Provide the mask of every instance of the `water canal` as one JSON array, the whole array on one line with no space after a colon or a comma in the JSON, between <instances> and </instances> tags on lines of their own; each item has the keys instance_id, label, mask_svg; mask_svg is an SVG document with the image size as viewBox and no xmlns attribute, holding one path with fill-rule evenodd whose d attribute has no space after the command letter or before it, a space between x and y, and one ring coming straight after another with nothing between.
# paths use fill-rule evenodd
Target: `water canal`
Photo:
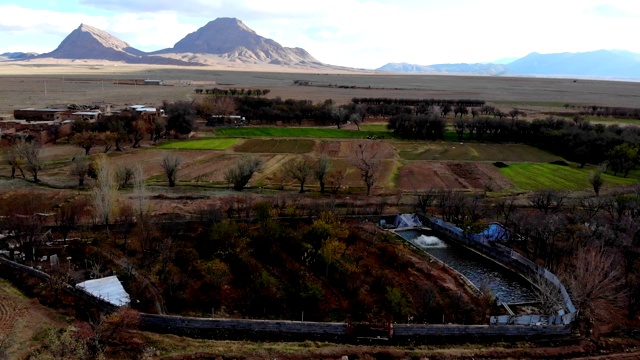
<instances>
[{"instance_id":1,"label":"water canal","mask_svg":"<svg viewBox=\"0 0 640 360\"><path fill-rule=\"evenodd\" d=\"M400 236L436 258L440 260L466 277L478 288L489 287L498 301L510 304L514 303L534 301L535 299L529 283L515 274L477 254L455 243L450 243L424 232L415 230L402 230L395 232Z\"/></svg>"}]
</instances>

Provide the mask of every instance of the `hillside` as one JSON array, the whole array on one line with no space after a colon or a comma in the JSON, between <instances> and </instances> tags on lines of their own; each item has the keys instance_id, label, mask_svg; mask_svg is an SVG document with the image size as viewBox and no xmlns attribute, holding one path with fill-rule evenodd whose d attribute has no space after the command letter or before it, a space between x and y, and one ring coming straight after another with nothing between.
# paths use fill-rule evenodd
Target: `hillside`
<instances>
[{"instance_id":1,"label":"hillside","mask_svg":"<svg viewBox=\"0 0 640 360\"><path fill-rule=\"evenodd\" d=\"M81 24L78 28L71 32L60 44L54 51L37 56L38 59L48 58L59 59L70 59L74 60L85 59L90 59L110 61L117 61L136 64L142 63L146 64L177 65L189 65L182 61L154 56L147 56L146 53L134 48L127 43L107 32L85 24Z\"/></svg>"},{"instance_id":2,"label":"hillside","mask_svg":"<svg viewBox=\"0 0 640 360\"><path fill-rule=\"evenodd\" d=\"M262 63L282 65L291 65L301 63L321 64L303 49L283 47L276 41L262 37L239 20L234 18L218 18L202 27L195 32L189 34L179 41L173 47L155 52L152 54L206 54L217 55L221 58L234 62Z\"/></svg>"}]
</instances>

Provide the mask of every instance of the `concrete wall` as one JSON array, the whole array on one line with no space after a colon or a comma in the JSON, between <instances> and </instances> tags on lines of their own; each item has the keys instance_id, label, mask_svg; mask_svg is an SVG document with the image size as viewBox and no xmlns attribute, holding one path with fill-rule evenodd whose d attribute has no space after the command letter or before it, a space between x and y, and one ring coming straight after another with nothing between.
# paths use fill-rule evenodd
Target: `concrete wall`
<instances>
[{"instance_id":1,"label":"concrete wall","mask_svg":"<svg viewBox=\"0 0 640 360\"><path fill-rule=\"evenodd\" d=\"M211 338L229 339L306 340L304 339L343 341L349 340L350 329L347 323L300 322L296 321L200 318L140 313L140 326L142 330L180 335ZM408 324L393 324L393 338L397 340L422 338L426 342L430 337L449 338L455 339L461 336L467 342L469 336L480 337L509 337L536 336L553 336L570 334L570 328L562 325L540 326L534 326L512 325L508 326L496 325L430 325ZM117 307L84 291L68 285L65 290L79 299L92 304L108 313L116 311ZM43 272L12 261L0 255L0 265L4 265L28 274L44 281L50 280L50 276Z\"/></svg>"},{"instance_id":2,"label":"concrete wall","mask_svg":"<svg viewBox=\"0 0 640 360\"><path fill-rule=\"evenodd\" d=\"M511 316L506 322L503 317L491 317L491 324L528 324L542 322L548 324L557 324L567 325L574 321L577 315L577 311L573 304L571 299L563 284L560 281L553 273L543 267L537 265L514 251L510 248L503 245L491 242L481 236L466 236L463 231L452 224L447 223L440 219L433 217L421 216L424 225L428 226L433 230L449 239L462 244L473 250L475 250L509 269L518 273L531 282L538 276L542 276L552 284L557 287L563 298L563 311L555 316L535 315L538 319L534 322L531 318L531 315L515 316Z\"/></svg>"}]
</instances>

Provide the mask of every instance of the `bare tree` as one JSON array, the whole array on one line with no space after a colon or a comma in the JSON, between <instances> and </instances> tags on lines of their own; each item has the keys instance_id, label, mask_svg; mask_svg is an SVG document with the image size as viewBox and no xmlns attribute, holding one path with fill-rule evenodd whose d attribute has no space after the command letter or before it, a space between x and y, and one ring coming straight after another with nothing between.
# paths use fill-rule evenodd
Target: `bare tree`
<instances>
[{"instance_id":1,"label":"bare tree","mask_svg":"<svg viewBox=\"0 0 640 360\"><path fill-rule=\"evenodd\" d=\"M535 192L532 197L531 201L534 207L547 215L550 212L556 212L561 209L567 195L552 189L545 189Z\"/></svg>"},{"instance_id":2,"label":"bare tree","mask_svg":"<svg viewBox=\"0 0 640 360\"><path fill-rule=\"evenodd\" d=\"M361 115L358 113L354 113L349 117L349 121L356 125L358 131L359 129L360 131L360 126L362 122L362 115Z\"/></svg>"},{"instance_id":3,"label":"bare tree","mask_svg":"<svg viewBox=\"0 0 640 360\"><path fill-rule=\"evenodd\" d=\"M596 196L598 196L601 188L604 182L602 175L606 169L606 164L600 166L593 171L589 173L589 183L591 184Z\"/></svg>"},{"instance_id":4,"label":"bare tree","mask_svg":"<svg viewBox=\"0 0 640 360\"><path fill-rule=\"evenodd\" d=\"M367 191L367 196L371 195L371 190L377 180L377 175L376 173L380 165L380 160L378 156L378 152L371 145L371 143L362 142L357 145L356 152L350 160L353 166L359 170L362 179L365 184Z\"/></svg>"},{"instance_id":5,"label":"bare tree","mask_svg":"<svg viewBox=\"0 0 640 360\"><path fill-rule=\"evenodd\" d=\"M342 185L346 178L346 171L343 169L339 169L334 171L333 171L327 175L327 182L329 186L329 187L333 193L337 193L340 189Z\"/></svg>"},{"instance_id":6,"label":"bare tree","mask_svg":"<svg viewBox=\"0 0 640 360\"><path fill-rule=\"evenodd\" d=\"M423 214L427 214L429 209L433 204L436 198L437 194L437 190L433 188L430 188L425 191L421 192L416 191L416 203L415 208L417 213Z\"/></svg>"},{"instance_id":7,"label":"bare tree","mask_svg":"<svg viewBox=\"0 0 640 360\"><path fill-rule=\"evenodd\" d=\"M141 165L138 163L134 169L133 182L134 187L133 191L135 198L135 205L133 206L135 214L139 219L145 218L149 211L148 196L146 189L146 182L143 170Z\"/></svg>"},{"instance_id":8,"label":"bare tree","mask_svg":"<svg viewBox=\"0 0 640 360\"><path fill-rule=\"evenodd\" d=\"M496 210L498 215L502 217L505 225L509 224L510 217L518 210L517 204L516 202L517 200L515 196L511 196L509 197L503 197L499 199L496 203Z\"/></svg>"},{"instance_id":9,"label":"bare tree","mask_svg":"<svg viewBox=\"0 0 640 360\"><path fill-rule=\"evenodd\" d=\"M86 206L85 198L78 200L74 200L64 204L59 207L56 211L55 218L55 222L65 242L70 232L76 228L80 219L82 213Z\"/></svg>"},{"instance_id":10,"label":"bare tree","mask_svg":"<svg viewBox=\"0 0 640 360\"><path fill-rule=\"evenodd\" d=\"M176 183L177 177L178 172L183 160L179 156L168 154L163 157L161 165L164 171L169 183L169 187L175 187Z\"/></svg>"},{"instance_id":11,"label":"bare tree","mask_svg":"<svg viewBox=\"0 0 640 360\"><path fill-rule=\"evenodd\" d=\"M620 255L600 248L589 247L578 249L570 264L565 270L563 274L574 304L584 318L594 320L598 322L613 324L624 315L624 311L628 298L625 290L624 261Z\"/></svg>"},{"instance_id":12,"label":"bare tree","mask_svg":"<svg viewBox=\"0 0 640 360\"><path fill-rule=\"evenodd\" d=\"M320 189L320 193L324 193L325 189L325 178L328 172L331 165L330 160L327 155L321 155L316 161L313 168L313 174L315 179L319 181Z\"/></svg>"},{"instance_id":13,"label":"bare tree","mask_svg":"<svg viewBox=\"0 0 640 360\"><path fill-rule=\"evenodd\" d=\"M331 115L338 129L340 129L343 123L345 123L350 115L348 110L344 107L340 107L332 106L331 109Z\"/></svg>"},{"instance_id":14,"label":"bare tree","mask_svg":"<svg viewBox=\"0 0 640 360\"><path fill-rule=\"evenodd\" d=\"M25 169L33 176L34 182L39 182L38 175L41 170L43 170L44 166L42 159L40 157L41 145L35 141L30 142L22 141L19 146L19 150L22 156L25 160Z\"/></svg>"},{"instance_id":15,"label":"bare tree","mask_svg":"<svg viewBox=\"0 0 640 360\"><path fill-rule=\"evenodd\" d=\"M127 187L133 178L134 176L134 171L131 167L127 166L119 166L116 171L116 177L118 184L118 188L121 189Z\"/></svg>"},{"instance_id":16,"label":"bare tree","mask_svg":"<svg viewBox=\"0 0 640 360\"><path fill-rule=\"evenodd\" d=\"M592 197L588 197L580 199L580 204L586 215L589 222L591 222L594 217L603 209L604 205L600 198Z\"/></svg>"},{"instance_id":17,"label":"bare tree","mask_svg":"<svg viewBox=\"0 0 640 360\"><path fill-rule=\"evenodd\" d=\"M253 156L246 156L241 158L235 166L228 169L225 174L225 179L228 183L233 184L233 189L240 192L247 184L255 172L259 172L261 170L263 162L260 158Z\"/></svg>"},{"instance_id":18,"label":"bare tree","mask_svg":"<svg viewBox=\"0 0 640 360\"><path fill-rule=\"evenodd\" d=\"M534 287L534 294L539 304L540 310L546 315L555 315L557 311L563 308L564 300L560 288L547 279L543 274L538 273L532 280Z\"/></svg>"},{"instance_id":19,"label":"bare tree","mask_svg":"<svg viewBox=\"0 0 640 360\"><path fill-rule=\"evenodd\" d=\"M311 176L312 170L312 166L311 159L307 156L302 156L304 157L290 159L284 166L284 171L287 175L300 183L300 193L304 193L304 185L309 177Z\"/></svg>"},{"instance_id":20,"label":"bare tree","mask_svg":"<svg viewBox=\"0 0 640 360\"><path fill-rule=\"evenodd\" d=\"M22 153L20 149L22 142L19 142L7 148L5 156L6 163L11 167L11 179L15 178L16 169L19 170L23 178L26 178L22 167L25 161Z\"/></svg>"},{"instance_id":21,"label":"bare tree","mask_svg":"<svg viewBox=\"0 0 640 360\"><path fill-rule=\"evenodd\" d=\"M136 238L141 249L151 249L154 245L154 227L150 219L151 207L149 203L149 197L146 188L146 179L141 165L138 163L134 169L133 186L133 195L131 207L136 221L136 226L134 230L136 233Z\"/></svg>"},{"instance_id":22,"label":"bare tree","mask_svg":"<svg viewBox=\"0 0 640 360\"><path fill-rule=\"evenodd\" d=\"M81 155L73 158L72 162L71 175L78 177L78 185L81 189L84 185L84 181L89 171L90 165L85 155Z\"/></svg>"},{"instance_id":23,"label":"bare tree","mask_svg":"<svg viewBox=\"0 0 640 360\"><path fill-rule=\"evenodd\" d=\"M97 172L96 184L92 192L92 202L95 214L98 220L105 225L107 232L107 238L110 238L109 229L109 225L116 214L118 197L117 184L115 172L105 155L101 154L96 160Z\"/></svg>"}]
</instances>

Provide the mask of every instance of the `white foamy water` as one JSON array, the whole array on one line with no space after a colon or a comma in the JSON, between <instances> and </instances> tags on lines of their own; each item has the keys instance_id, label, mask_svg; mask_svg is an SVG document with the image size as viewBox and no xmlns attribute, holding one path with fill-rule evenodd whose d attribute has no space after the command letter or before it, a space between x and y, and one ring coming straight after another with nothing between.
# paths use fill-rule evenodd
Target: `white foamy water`
<instances>
[{"instance_id":1,"label":"white foamy water","mask_svg":"<svg viewBox=\"0 0 640 360\"><path fill-rule=\"evenodd\" d=\"M432 236L420 235L420 236L414 239L413 242L418 246L422 248L445 248L447 247L446 243L439 239L439 238Z\"/></svg>"}]
</instances>

